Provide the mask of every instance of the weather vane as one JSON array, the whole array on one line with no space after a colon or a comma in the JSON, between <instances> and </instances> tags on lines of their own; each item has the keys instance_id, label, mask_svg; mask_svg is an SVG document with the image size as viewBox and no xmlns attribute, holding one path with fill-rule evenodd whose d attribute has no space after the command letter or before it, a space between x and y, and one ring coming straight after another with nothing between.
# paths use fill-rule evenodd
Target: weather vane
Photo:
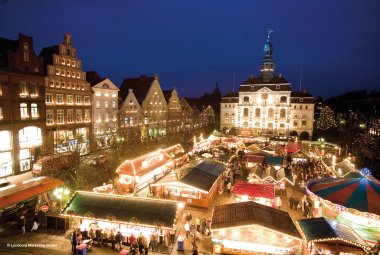
<instances>
[{"instance_id":1,"label":"weather vane","mask_svg":"<svg viewBox=\"0 0 380 255\"><path fill-rule=\"evenodd\" d=\"M275 32L269 28L267 30L267 40L268 42L271 34L271 33Z\"/></svg>"}]
</instances>

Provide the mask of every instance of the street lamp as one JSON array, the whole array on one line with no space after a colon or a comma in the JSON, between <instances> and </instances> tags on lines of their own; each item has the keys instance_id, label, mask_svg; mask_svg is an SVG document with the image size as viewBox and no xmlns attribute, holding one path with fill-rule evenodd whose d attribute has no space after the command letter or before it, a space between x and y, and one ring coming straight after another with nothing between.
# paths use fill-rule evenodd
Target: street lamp
<instances>
[{"instance_id":1,"label":"street lamp","mask_svg":"<svg viewBox=\"0 0 380 255\"><path fill-rule=\"evenodd\" d=\"M66 199L70 193L70 190L66 187L58 187L60 188L56 188L53 193L56 198L60 201L60 207L59 211L61 211L62 207L62 201Z\"/></svg>"}]
</instances>

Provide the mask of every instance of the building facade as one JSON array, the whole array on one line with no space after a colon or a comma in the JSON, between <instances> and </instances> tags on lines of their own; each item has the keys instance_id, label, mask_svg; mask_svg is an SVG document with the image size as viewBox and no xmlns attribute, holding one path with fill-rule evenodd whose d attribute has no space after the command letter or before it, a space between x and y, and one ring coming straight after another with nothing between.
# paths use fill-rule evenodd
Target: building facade
<instances>
[{"instance_id":1,"label":"building facade","mask_svg":"<svg viewBox=\"0 0 380 255\"><path fill-rule=\"evenodd\" d=\"M181 131L182 111L179 97L177 92L176 89L172 89L174 90L167 90L163 91L168 107L167 106L168 111L167 116L167 131L169 135L178 133Z\"/></svg>"},{"instance_id":2,"label":"building facade","mask_svg":"<svg viewBox=\"0 0 380 255\"><path fill-rule=\"evenodd\" d=\"M161 137L166 136L167 130L166 131L167 123L167 104L158 79L158 74L153 77L140 76L139 78L134 78L124 79L124 80L120 88L120 92L122 101L124 101L128 94L131 88L138 102L141 107L142 113L142 118L141 139L155 139Z\"/></svg>"},{"instance_id":3,"label":"building facade","mask_svg":"<svg viewBox=\"0 0 380 255\"><path fill-rule=\"evenodd\" d=\"M110 146L114 139L117 134L119 125L118 118L118 96L119 88L111 81L107 78L100 78L96 72L87 72L86 78L89 83L90 81L91 89L93 94L92 99L92 114L93 118L92 127L94 138L96 142L98 147L106 147Z\"/></svg>"},{"instance_id":4,"label":"building facade","mask_svg":"<svg viewBox=\"0 0 380 255\"><path fill-rule=\"evenodd\" d=\"M82 69L82 61L77 58L77 50L72 43L72 35L65 33L63 43L42 49L40 56L44 58L44 65L46 77L45 82L46 121L47 131L47 140L52 142L50 148L46 149L51 153L61 153L70 151L79 150L81 154L86 154L88 149L90 132L92 127L92 118L91 114L92 108L92 92L89 84L86 80L86 74Z\"/></svg>"},{"instance_id":5,"label":"building facade","mask_svg":"<svg viewBox=\"0 0 380 255\"><path fill-rule=\"evenodd\" d=\"M119 113L119 121L120 133L122 137L128 140L141 140L142 122L142 109L132 89L128 89L128 93L125 98L122 102Z\"/></svg>"},{"instance_id":6,"label":"building facade","mask_svg":"<svg viewBox=\"0 0 380 255\"><path fill-rule=\"evenodd\" d=\"M233 129L239 134L244 135L294 135L299 136L304 139L310 139L313 132L314 99L308 92L293 92L290 83L281 75L275 75L275 62L273 58L273 47L268 34L268 39L264 46L264 57L261 66L259 77L251 77L241 84L238 93L230 93L222 98L221 106L220 125L222 130L229 132Z\"/></svg>"},{"instance_id":7,"label":"building facade","mask_svg":"<svg viewBox=\"0 0 380 255\"><path fill-rule=\"evenodd\" d=\"M45 106L44 102L45 94L43 66L42 59L36 56L33 46L33 38L20 34L18 40L11 40L0 37L0 141L0 176L6 176L19 174L26 171L31 170L32 165L37 159L41 152L41 147L46 126L45 121Z\"/></svg>"}]
</instances>

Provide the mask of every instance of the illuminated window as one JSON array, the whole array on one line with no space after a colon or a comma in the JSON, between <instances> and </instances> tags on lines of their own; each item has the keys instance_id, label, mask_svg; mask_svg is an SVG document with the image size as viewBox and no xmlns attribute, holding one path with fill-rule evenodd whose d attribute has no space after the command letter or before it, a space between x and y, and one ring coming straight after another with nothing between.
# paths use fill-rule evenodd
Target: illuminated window
<instances>
[{"instance_id":1,"label":"illuminated window","mask_svg":"<svg viewBox=\"0 0 380 255\"><path fill-rule=\"evenodd\" d=\"M82 104L82 97L78 95L76 97L76 104Z\"/></svg>"},{"instance_id":2,"label":"illuminated window","mask_svg":"<svg viewBox=\"0 0 380 255\"><path fill-rule=\"evenodd\" d=\"M107 110L108 108L108 101L105 101L104 104L104 106Z\"/></svg>"},{"instance_id":3,"label":"illuminated window","mask_svg":"<svg viewBox=\"0 0 380 255\"><path fill-rule=\"evenodd\" d=\"M109 97L109 93L105 93L104 95L105 97Z\"/></svg>"},{"instance_id":4,"label":"illuminated window","mask_svg":"<svg viewBox=\"0 0 380 255\"><path fill-rule=\"evenodd\" d=\"M287 97L285 96L281 96L280 101L282 103L286 103L287 101Z\"/></svg>"},{"instance_id":5,"label":"illuminated window","mask_svg":"<svg viewBox=\"0 0 380 255\"><path fill-rule=\"evenodd\" d=\"M90 96L84 96L84 103L87 105L91 104L90 103Z\"/></svg>"},{"instance_id":6,"label":"illuminated window","mask_svg":"<svg viewBox=\"0 0 380 255\"><path fill-rule=\"evenodd\" d=\"M301 126L302 124L302 128L308 127L307 126L307 121L302 121Z\"/></svg>"},{"instance_id":7,"label":"illuminated window","mask_svg":"<svg viewBox=\"0 0 380 255\"><path fill-rule=\"evenodd\" d=\"M27 88L26 83L22 83L24 82L20 83L19 89L20 91L20 96L23 97L27 96Z\"/></svg>"},{"instance_id":8,"label":"illuminated window","mask_svg":"<svg viewBox=\"0 0 380 255\"><path fill-rule=\"evenodd\" d=\"M73 95L67 95L67 104L73 104Z\"/></svg>"},{"instance_id":9,"label":"illuminated window","mask_svg":"<svg viewBox=\"0 0 380 255\"><path fill-rule=\"evenodd\" d=\"M117 97L117 94L116 93L112 93L112 97Z\"/></svg>"},{"instance_id":10,"label":"illuminated window","mask_svg":"<svg viewBox=\"0 0 380 255\"><path fill-rule=\"evenodd\" d=\"M29 117L27 104L25 103L21 103L20 106L20 114L21 118L27 118Z\"/></svg>"},{"instance_id":11,"label":"illuminated window","mask_svg":"<svg viewBox=\"0 0 380 255\"><path fill-rule=\"evenodd\" d=\"M130 126L133 126L134 125L133 121L133 117L131 115L130 120ZM116 121L116 114L114 117Z\"/></svg>"},{"instance_id":12,"label":"illuminated window","mask_svg":"<svg viewBox=\"0 0 380 255\"><path fill-rule=\"evenodd\" d=\"M73 119L73 109L68 109L67 112L67 123L73 123L74 122Z\"/></svg>"},{"instance_id":13,"label":"illuminated window","mask_svg":"<svg viewBox=\"0 0 380 255\"><path fill-rule=\"evenodd\" d=\"M149 120L148 117L144 117L144 124L148 124Z\"/></svg>"},{"instance_id":14,"label":"illuminated window","mask_svg":"<svg viewBox=\"0 0 380 255\"><path fill-rule=\"evenodd\" d=\"M260 118L261 112L259 108L256 108L255 111L255 116L256 118Z\"/></svg>"},{"instance_id":15,"label":"illuminated window","mask_svg":"<svg viewBox=\"0 0 380 255\"><path fill-rule=\"evenodd\" d=\"M64 110L62 109L58 109L57 112L57 124L63 124L64 122Z\"/></svg>"},{"instance_id":16,"label":"illuminated window","mask_svg":"<svg viewBox=\"0 0 380 255\"><path fill-rule=\"evenodd\" d=\"M245 99L243 99L245 103L248 103L249 101L249 97L247 96L245 97L243 98Z\"/></svg>"},{"instance_id":17,"label":"illuminated window","mask_svg":"<svg viewBox=\"0 0 380 255\"><path fill-rule=\"evenodd\" d=\"M58 94L56 95L57 103L58 104L63 104L63 94Z\"/></svg>"},{"instance_id":18,"label":"illuminated window","mask_svg":"<svg viewBox=\"0 0 380 255\"><path fill-rule=\"evenodd\" d=\"M36 84L31 84L30 87L30 95L36 97L38 95L37 90Z\"/></svg>"},{"instance_id":19,"label":"illuminated window","mask_svg":"<svg viewBox=\"0 0 380 255\"><path fill-rule=\"evenodd\" d=\"M286 110L285 109L281 109L280 112L280 118L285 118L286 112Z\"/></svg>"},{"instance_id":20,"label":"illuminated window","mask_svg":"<svg viewBox=\"0 0 380 255\"><path fill-rule=\"evenodd\" d=\"M31 114L32 118L38 118L39 116L38 111L38 107L36 103L32 103L31 106Z\"/></svg>"},{"instance_id":21,"label":"illuminated window","mask_svg":"<svg viewBox=\"0 0 380 255\"><path fill-rule=\"evenodd\" d=\"M269 118L273 118L274 114L274 109L272 108L271 107L268 111L268 116Z\"/></svg>"},{"instance_id":22,"label":"illuminated window","mask_svg":"<svg viewBox=\"0 0 380 255\"><path fill-rule=\"evenodd\" d=\"M86 122L90 122L90 110L89 109L85 109L84 115L85 121Z\"/></svg>"},{"instance_id":23,"label":"illuminated window","mask_svg":"<svg viewBox=\"0 0 380 255\"><path fill-rule=\"evenodd\" d=\"M96 101L96 108L99 109L100 107L100 101Z\"/></svg>"},{"instance_id":24,"label":"illuminated window","mask_svg":"<svg viewBox=\"0 0 380 255\"><path fill-rule=\"evenodd\" d=\"M19 131L19 144L20 148L27 148L31 146L41 145L42 143L41 129L37 127L31 126L24 128Z\"/></svg>"},{"instance_id":25,"label":"illuminated window","mask_svg":"<svg viewBox=\"0 0 380 255\"><path fill-rule=\"evenodd\" d=\"M96 92L95 95L97 96L101 96L101 93L100 92Z\"/></svg>"},{"instance_id":26,"label":"illuminated window","mask_svg":"<svg viewBox=\"0 0 380 255\"><path fill-rule=\"evenodd\" d=\"M47 94L45 95L46 99L46 103L49 104L49 103L53 103L53 95L49 93L50 94Z\"/></svg>"},{"instance_id":27,"label":"illuminated window","mask_svg":"<svg viewBox=\"0 0 380 255\"><path fill-rule=\"evenodd\" d=\"M46 123L49 124L54 124L54 115L53 110L49 109L50 110L46 110Z\"/></svg>"},{"instance_id":28,"label":"illuminated window","mask_svg":"<svg viewBox=\"0 0 380 255\"><path fill-rule=\"evenodd\" d=\"M3 151L12 149L11 136L11 135L10 131L0 131L0 137L1 141L0 146L0 151ZM0 155L2 155L1 153ZM1 156L0 158L2 158Z\"/></svg>"},{"instance_id":29,"label":"illuminated window","mask_svg":"<svg viewBox=\"0 0 380 255\"><path fill-rule=\"evenodd\" d=\"M82 122L82 110L76 110L76 122L78 123Z\"/></svg>"},{"instance_id":30,"label":"illuminated window","mask_svg":"<svg viewBox=\"0 0 380 255\"><path fill-rule=\"evenodd\" d=\"M112 108L115 109L116 109L116 101L113 101L112 104Z\"/></svg>"},{"instance_id":31,"label":"illuminated window","mask_svg":"<svg viewBox=\"0 0 380 255\"><path fill-rule=\"evenodd\" d=\"M248 117L249 113L249 112L248 108L244 108L244 112L243 113L244 117Z\"/></svg>"}]
</instances>

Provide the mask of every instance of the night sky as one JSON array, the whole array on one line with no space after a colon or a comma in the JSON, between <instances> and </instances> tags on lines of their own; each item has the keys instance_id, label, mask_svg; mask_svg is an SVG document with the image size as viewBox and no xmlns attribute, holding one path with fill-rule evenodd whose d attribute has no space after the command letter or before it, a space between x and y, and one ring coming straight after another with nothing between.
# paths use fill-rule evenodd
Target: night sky
<instances>
[{"instance_id":1,"label":"night sky","mask_svg":"<svg viewBox=\"0 0 380 255\"><path fill-rule=\"evenodd\" d=\"M62 43L64 31L73 34L73 45L78 48L78 56L83 62L84 71L97 70L101 76L110 78L118 86L124 78L158 73L161 86L165 89L176 87L181 96L198 96L206 92L211 92L218 80L223 94L232 90L235 76L235 88L251 75L258 76L268 27L275 31L271 37L274 48L277 74L281 74L292 83L293 90L299 90L301 67L303 71L302 88L307 88L315 97L320 95L325 98L351 90L380 88L380 1L376 0L282 1L223 0L211 1L154 1L139 0L131 1L102 1L0 0L0 37L16 39L18 31L34 37L35 51L39 54L41 47Z\"/></svg>"}]
</instances>

